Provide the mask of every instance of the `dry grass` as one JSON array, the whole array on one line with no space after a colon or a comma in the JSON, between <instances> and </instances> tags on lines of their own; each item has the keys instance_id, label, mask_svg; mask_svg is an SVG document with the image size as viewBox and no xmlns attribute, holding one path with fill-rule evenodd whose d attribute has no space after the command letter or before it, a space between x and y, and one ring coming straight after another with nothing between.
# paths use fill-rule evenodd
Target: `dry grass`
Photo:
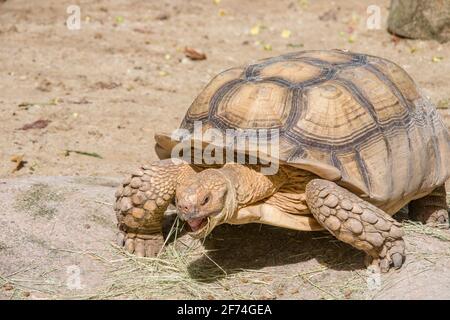
<instances>
[{"instance_id":1,"label":"dry grass","mask_svg":"<svg viewBox=\"0 0 450 320\"><path fill-rule=\"evenodd\" d=\"M449 232L444 229L442 229L425 225L419 222L409 220L405 220L404 222L403 220L403 227L407 235L408 234L420 234L433 237L443 241L450 241L450 236Z\"/></svg>"},{"instance_id":2,"label":"dry grass","mask_svg":"<svg viewBox=\"0 0 450 320\"><path fill-rule=\"evenodd\" d=\"M113 245L112 249L120 258L113 260L104 260L112 271L108 273L104 287L95 293L69 297L81 299L112 299L116 298L137 299L249 299L262 298L242 289L242 284L256 285L263 286L268 284L263 281L259 281L256 275L261 276L264 272L244 269L227 271L210 258L199 240L190 240L188 244L178 238L179 223L177 220L171 230L170 236L175 236L175 241L165 247L164 251L154 258L140 258L126 252L123 248ZM205 256L210 263L200 265L191 263ZM237 283L241 284L239 286L233 285Z\"/></svg>"}]
</instances>

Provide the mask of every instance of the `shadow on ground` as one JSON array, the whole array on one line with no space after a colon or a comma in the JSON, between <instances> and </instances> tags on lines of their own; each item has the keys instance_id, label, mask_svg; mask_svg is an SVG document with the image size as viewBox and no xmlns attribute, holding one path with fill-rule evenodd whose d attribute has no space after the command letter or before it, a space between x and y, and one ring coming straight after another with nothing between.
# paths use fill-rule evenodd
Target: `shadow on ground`
<instances>
[{"instance_id":1,"label":"shadow on ground","mask_svg":"<svg viewBox=\"0 0 450 320\"><path fill-rule=\"evenodd\" d=\"M211 281L221 275L225 276L245 270L257 270L268 267L285 266L315 259L321 265L334 270L355 270L364 269L364 254L349 245L338 241L326 232L298 232L270 226L253 224L239 226L223 225L216 228L204 242L204 246L208 251L208 256L204 255L191 263L188 269L191 276L199 281ZM219 273L211 277L212 269Z\"/></svg>"}]
</instances>

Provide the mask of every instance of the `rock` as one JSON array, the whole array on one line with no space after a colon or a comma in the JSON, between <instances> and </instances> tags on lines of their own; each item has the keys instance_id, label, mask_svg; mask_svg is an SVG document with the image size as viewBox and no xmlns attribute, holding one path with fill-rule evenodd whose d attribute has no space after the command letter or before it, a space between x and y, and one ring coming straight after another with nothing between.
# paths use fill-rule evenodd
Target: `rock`
<instances>
[{"instance_id":1,"label":"rock","mask_svg":"<svg viewBox=\"0 0 450 320\"><path fill-rule=\"evenodd\" d=\"M450 40L450 0L391 0L390 11L388 19L388 31L402 37L417 39L434 39L443 42Z\"/></svg>"}]
</instances>

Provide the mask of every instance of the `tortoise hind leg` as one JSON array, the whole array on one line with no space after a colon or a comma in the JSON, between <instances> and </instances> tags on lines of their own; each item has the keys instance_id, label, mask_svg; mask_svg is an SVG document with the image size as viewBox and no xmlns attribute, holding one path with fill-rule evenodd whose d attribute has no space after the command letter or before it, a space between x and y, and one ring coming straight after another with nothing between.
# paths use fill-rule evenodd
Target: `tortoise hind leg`
<instances>
[{"instance_id":1,"label":"tortoise hind leg","mask_svg":"<svg viewBox=\"0 0 450 320\"><path fill-rule=\"evenodd\" d=\"M417 220L423 223L428 225L433 226L444 228L449 228L449 221L448 206L446 200L446 191L444 185L437 188L432 192L428 195L422 198L410 202L409 207L409 214L411 219Z\"/></svg>"},{"instance_id":2,"label":"tortoise hind leg","mask_svg":"<svg viewBox=\"0 0 450 320\"><path fill-rule=\"evenodd\" d=\"M380 268L382 272L387 272L392 265L396 268L400 268L404 261L405 255L405 244L402 238L404 234L400 224L383 211L368 202L363 200L354 194L332 182L320 179L314 179L307 184L306 189L306 201L311 212L320 224L321 224L338 239L366 252L372 265Z\"/></svg>"},{"instance_id":3,"label":"tortoise hind leg","mask_svg":"<svg viewBox=\"0 0 450 320\"><path fill-rule=\"evenodd\" d=\"M143 166L123 182L116 192L116 200L115 209L118 222L119 232L117 238L118 245L124 246L127 251L141 257L145 256L149 257L154 256L160 251L164 242L162 231L162 224L165 211L174 198L176 186L179 181L195 173L191 166L186 163L176 159L168 159L157 161L148 166Z\"/></svg>"}]
</instances>

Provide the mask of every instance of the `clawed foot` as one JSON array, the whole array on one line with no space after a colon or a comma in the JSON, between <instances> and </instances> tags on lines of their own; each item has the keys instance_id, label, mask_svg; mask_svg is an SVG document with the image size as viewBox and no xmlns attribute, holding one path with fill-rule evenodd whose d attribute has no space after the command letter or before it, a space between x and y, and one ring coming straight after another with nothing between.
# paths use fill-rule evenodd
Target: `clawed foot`
<instances>
[{"instance_id":1,"label":"clawed foot","mask_svg":"<svg viewBox=\"0 0 450 320\"><path fill-rule=\"evenodd\" d=\"M405 252L405 244L402 238L404 234L400 224L383 211L372 204L358 197L354 194L330 181L318 179L315 179L307 184L306 189L307 202L310 210L318 222L322 224L326 229L338 239L366 252L370 258L366 260L366 264L373 266L382 272L387 272L391 267L400 268L404 262Z\"/></svg>"},{"instance_id":2,"label":"clawed foot","mask_svg":"<svg viewBox=\"0 0 450 320\"><path fill-rule=\"evenodd\" d=\"M378 271L383 272L388 272L391 267L395 269L399 269L403 264L405 260L405 245L403 239L399 239L392 241L386 241L381 250L377 255L372 256L368 254L366 257L365 263L368 268L371 267Z\"/></svg>"},{"instance_id":3,"label":"clawed foot","mask_svg":"<svg viewBox=\"0 0 450 320\"><path fill-rule=\"evenodd\" d=\"M419 221L427 225L427 226L436 227L444 229L449 229L449 215L447 209L441 209L437 210L432 207L426 207L419 210L414 210L412 214L411 213L411 218Z\"/></svg>"},{"instance_id":4,"label":"clawed foot","mask_svg":"<svg viewBox=\"0 0 450 320\"><path fill-rule=\"evenodd\" d=\"M448 211L444 209L439 209L441 210L436 211L432 214L429 217L426 222L427 225L444 229L448 229L449 227L449 216Z\"/></svg>"},{"instance_id":5,"label":"clawed foot","mask_svg":"<svg viewBox=\"0 0 450 320\"><path fill-rule=\"evenodd\" d=\"M449 229L449 215L447 202L446 198L447 192L446 194L445 186L440 186L434 190L428 195L424 197L417 200L412 201L409 205L409 213L411 219L419 221L428 226L436 227L444 229Z\"/></svg>"},{"instance_id":6,"label":"clawed foot","mask_svg":"<svg viewBox=\"0 0 450 320\"><path fill-rule=\"evenodd\" d=\"M124 247L129 253L134 254L139 257L156 257L162 249L164 244L164 238L162 234L156 234L144 235L128 233L120 232L117 235L117 244Z\"/></svg>"}]
</instances>

